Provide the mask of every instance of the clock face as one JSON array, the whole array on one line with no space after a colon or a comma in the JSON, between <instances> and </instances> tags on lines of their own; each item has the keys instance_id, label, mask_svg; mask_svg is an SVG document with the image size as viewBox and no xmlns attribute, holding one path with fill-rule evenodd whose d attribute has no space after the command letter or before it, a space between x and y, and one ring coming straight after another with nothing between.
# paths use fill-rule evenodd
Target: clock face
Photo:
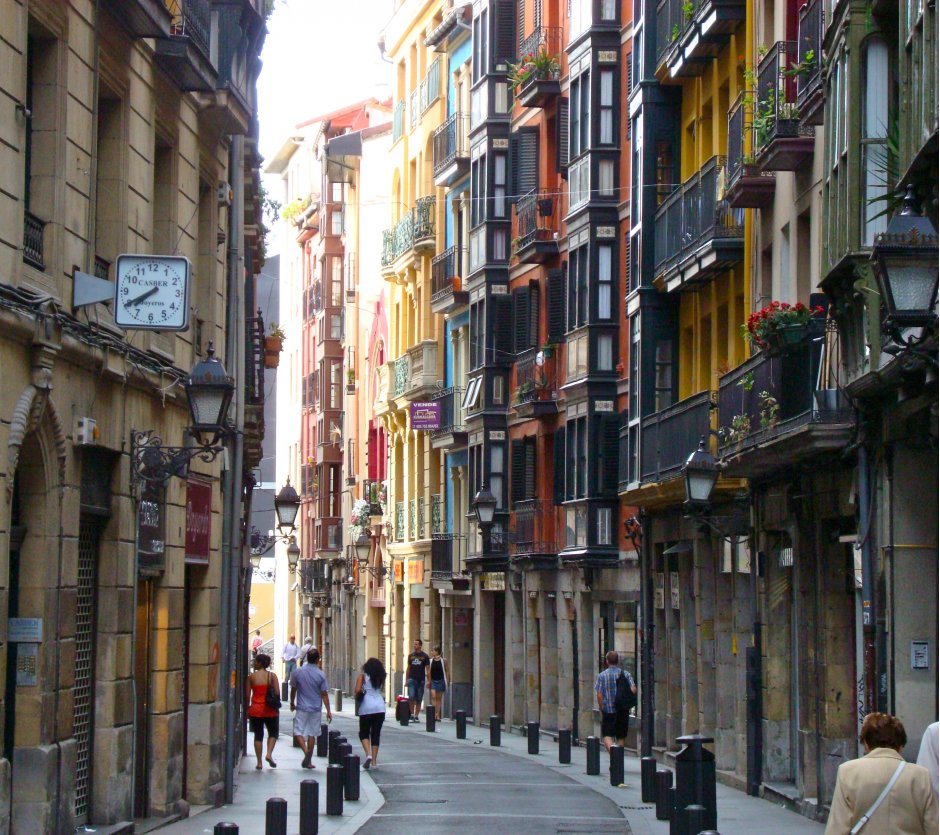
<instances>
[{"instance_id":1,"label":"clock face","mask_svg":"<svg viewBox=\"0 0 940 835\"><path fill-rule=\"evenodd\" d=\"M118 326L127 329L162 330L185 330L188 326L189 290L191 270L189 260L182 256L122 255L117 258L115 289L115 321Z\"/></svg>"}]
</instances>

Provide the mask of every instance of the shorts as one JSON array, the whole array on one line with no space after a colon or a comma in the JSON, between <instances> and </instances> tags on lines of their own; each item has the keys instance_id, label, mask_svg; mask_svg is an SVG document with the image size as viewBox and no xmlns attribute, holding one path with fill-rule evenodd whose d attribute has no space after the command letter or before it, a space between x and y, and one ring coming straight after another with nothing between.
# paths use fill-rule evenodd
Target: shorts
<instances>
[{"instance_id":1,"label":"shorts","mask_svg":"<svg viewBox=\"0 0 940 835\"><path fill-rule=\"evenodd\" d=\"M322 710L312 711L296 709L293 721L293 735L304 737L318 737L321 731Z\"/></svg>"},{"instance_id":2,"label":"shorts","mask_svg":"<svg viewBox=\"0 0 940 835\"><path fill-rule=\"evenodd\" d=\"M269 738L277 739L279 735L279 717L261 717L249 716L249 726L252 733L254 734L255 742L262 742L264 730L266 727Z\"/></svg>"},{"instance_id":3,"label":"shorts","mask_svg":"<svg viewBox=\"0 0 940 835\"><path fill-rule=\"evenodd\" d=\"M627 735L629 724L629 713L625 711L619 711L615 713L603 713L601 723L601 736L619 739L625 739Z\"/></svg>"},{"instance_id":4,"label":"shorts","mask_svg":"<svg viewBox=\"0 0 940 835\"><path fill-rule=\"evenodd\" d=\"M359 716L359 740L369 739L372 746L377 748L380 744L380 739L381 729L385 719L385 713L372 713Z\"/></svg>"},{"instance_id":5,"label":"shorts","mask_svg":"<svg viewBox=\"0 0 940 835\"><path fill-rule=\"evenodd\" d=\"M430 689L435 692L440 692L442 693L446 691L446 682L443 680L436 680L432 679L430 685Z\"/></svg>"},{"instance_id":6,"label":"shorts","mask_svg":"<svg viewBox=\"0 0 940 835\"><path fill-rule=\"evenodd\" d=\"M407 681L407 687L409 699L413 701L420 702L423 700L425 689L425 679L413 679L409 678Z\"/></svg>"}]
</instances>

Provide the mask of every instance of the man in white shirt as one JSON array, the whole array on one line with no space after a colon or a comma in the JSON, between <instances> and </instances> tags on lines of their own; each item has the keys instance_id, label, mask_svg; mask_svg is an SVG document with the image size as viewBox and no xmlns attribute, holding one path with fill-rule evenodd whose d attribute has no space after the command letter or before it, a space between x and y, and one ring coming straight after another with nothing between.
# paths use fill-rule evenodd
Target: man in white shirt
<instances>
[{"instance_id":1,"label":"man in white shirt","mask_svg":"<svg viewBox=\"0 0 940 835\"><path fill-rule=\"evenodd\" d=\"M930 774L931 782L934 792L938 793L938 737L940 737L940 722L934 722L928 726L923 735L917 760L917 764L926 768Z\"/></svg>"},{"instance_id":2,"label":"man in white shirt","mask_svg":"<svg viewBox=\"0 0 940 835\"><path fill-rule=\"evenodd\" d=\"M296 643L294 635L290 635L288 643L284 647L282 651L282 659L285 665L284 680L289 681L292 673L297 668L297 661L300 651L300 649Z\"/></svg>"}]
</instances>

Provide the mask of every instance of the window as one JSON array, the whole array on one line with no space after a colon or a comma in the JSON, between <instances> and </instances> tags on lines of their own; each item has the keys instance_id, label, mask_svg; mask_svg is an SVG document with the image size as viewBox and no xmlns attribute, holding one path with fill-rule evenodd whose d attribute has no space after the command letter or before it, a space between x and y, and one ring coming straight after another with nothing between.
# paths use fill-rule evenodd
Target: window
<instances>
[{"instance_id":1,"label":"window","mask_svg":"<svg viewBox=\"0 0 940 835\"><path fill-rule=\"evenodd\" d=\"M613 160L600 160L598 167L598 180L597 191L600 196L605 196L610 197L614 196L615 182L614 184L615 172L615 166Z\"/></svg>"},{"instance_id":2,"label":"window","mask_svg":"<svg viewBox=\"0 0 940 835\"><path fill-rule=\"evenodd\" d=\"M612 512L610 507L599 507L596 511L596 543L599 545L612 545L611 535L612 521Z\"/></svg>"},{"instance_id":3,"label":"window","mask_svg":"<svg viewBox=\"0 0 940 835\"><path fill-rule=\"evenodd\" d=\"M599 144L612 144L614 140L613 114L614 96L614 72L610 70L600 71L599 122Z\"/></svg>"},{"instance_id":4,"label":"window","mask_svg":"<svg viewBox=\"0 0 940 835\"><path fill-rule=\"evenodd\" d=\"M640 417L639 402L639 366L640 344L640 324L639 315L635 314L629 319L630 337L630 410L631 419Z\"/></svg>"},{"instance_id":5,"label":"window","mask_svg":"<svg viewBox=\"0 0 940 835\"><path fill-rule=\"evenodd\" d=\"M492 195L487 195L492 197L492 217L497 218L506 218L506 193L507 171L507 155L504 153L496 153L493 159L493 184Z\"/></svg>"},{"instance_id":6,"label":"window","mask_svg":"<svg viewBox=\"0 0 940 835\"><path fill-rule=\"evenodd\" d=\"M331 234L335 236L340 236L343 232L343 211L341 210L334 210L330 213L331 229Z\"/></svg>"},{"instance_id":7,"label":"window","mask_svg":"<svg viewBox=\"0 0 940 835\"><path fill-rule=\"evenodd\" d=\"M661 339L656 341L655 366L655 411L660 411L672 405L674 401L673 392L673 344L671 340Z\"/></svg>"},{"instance_id":8,"label":"window","mask_svg":"<svg viewBox=\"0 0 940 835\"><path fill-rule=\"evenodd\" d=\"M583 153L588 150L590 131L590 72L586 70L570 82L570 127L569 136L570 150L569 159L573 160Z\"/></svg>"},{"instance_id":9,"label":"window","mask_svg":"<svg viewBox=\"0 0 940 835\"><path fill-rule=\"evenodd\" d=\"M341 361L335 360L330 363L330 378L329 385L330 389L329 396L329 409L340 409L341 394L340 390L341 370Z\"/></svg>"},{"instance_id":10,"label":"window","mask_svg":"<svg viewBox=\"0 0 940 835\"><path fill-rule=\"evenodd\" d=\"M589 250L588 246L584 245L572 251L569 256L568 269L568 331L573 330L588 322L588 258Z\"/></svg>"},{"instance_id":11,"label":"window","mask_svg":"<svg viewBox=\"0 0 940 835\"><path fill-rule=\"evenodd\" d=\"M335 307L340 307L342 303L343 266L341 257L334 256L330 258L331 264L330 289L330 306Z\"/></svg>"},{"instance_id":12,"label":"window","mask_svg":"<svg viewBox=\"0 0 940 835\"><path fill-rule=\"evenodd\" d=\"M470 222L471 228L481 225L485 219L486 169L486 155L481 153L472 161L471 168Z\"/></svg>"},{"instance_id":13,"label":"window","mask_svg":"<svg viewBox=\"0 0 940 835\"><path fill-rule=\"evenodd\" d=\"M661 205L677 186L674 182L674 147L672 142L668 140L658 140L656 144L656 183L657 205Z\"/></svg>"},{"instance_id":14,"label":"window","mask_svg":"<svg viewBox=\"0 0 940 835\"><path fill-rule=\"evenodd\" d=\"M470 411L474 409L476 405L482 383L482 375L469 380L464 396L462 405L463 411Z\"/></svg>"},{"instance_id":15,"label":"window","mask_svg":"<svg viewBox=\"0 0 940 835\"><path fill-rule=\"evenodd\" d=\"M332 182L330 185L331 202L336 203L343 203L343 182Z\"/></svg>"},{"instance_id":16,"label":"window","mask_svg":"<svg viewBox=\"0 0 940 835\"><path fill-rule=\"evenodd\" d=\"M570 39L572 40L590 27L592 22L592 8L593 0L569 0L568 7L568 12L570 20Z\"/></svg>"},{"instance_id":17,"label":"window","mask_svg":"<svg viewBox=\"0 0 940 835\"><path fill-rule=\"evenodd\" d=\"M566 425L566 499L571 500L587 497L587 452L588 448L587 427L587 418L583 416L568 421Z\"/></svg>"},{"instance_id":18,"label":"window","mask_svg":"<svg viewBox=\"0 0 940 835\"><path fill-rule=\"evenodd\" d=\"M505 453L503 444L493 444L490 448L490 471L489 486L491 491L496 499L496 507L504 509L506 506L504 491L504 481Z\"/></svg>"},{"instance_id":19,"label":"window","mask_svg":"<svg viewBox=\"0 0 940 835\"><path fill-rule=\"evenodd\" d=\"M504 377L501 375L497 375L493 377L492 396L492 401L493 405L504 405L505 392L504 385Z\"/></svg>"},{"instance_id":20,"label":"window","mask_svg":"<svg viewBox=\"0 0 940 835\"><path fill-rule=\"evenodd\" d=\"M566 547L585 547L587 544L587 508L583 505L580 505L566 508Z\"/></svg>"},{"instance_id":21,"label":"window","mask_svg":"<svg viewBox=\"0 0 940 835\"><path fill-rule=\"evenodd\" d=\"M887 228L884 197L891 185L888 161L889 84L890 75L887 44L880 38L874 37L867 40L864 46L863 73L862 138L862 161L863 175L861 184L862 192L862 245L873 246L875 236Z\"/></svg>"},{"instance_id":22,"label":"window","mask_svg":"<svg viewBox=\"0 0 940 835\"><path fill-rule=\"evenodd\" d=\"M472 79L475 84L488 72L488 57L489 53L488 42L488 10L484 8L479 16L473 20L472 29L473 52L472 69Z\"/></svg>"},{"instance_id":23,"label":"window","mask_svg":"<svg viewBox=\"0 0 940 835\"><path fill-rule=\"evenodd\" d=\"M598 318L602 320L608 320L612 318L612 257L613 247L608 244L598 246Z\"/></svg>"},{"instance_id":24,"label":"window","mask_svg":"<svg viewBox=\"0 0 940 835\"><path fill-rule=\"evenodd\" d=\"M337 340L341 339L342 331L342 315L334 314L330 316L330 339Z\"/></svg>"},{"instance_id":25,"label":"window","mask_svg":"<svg viewBox=\"0 0 940 835\"><path fill-rule=\"evenodd\" d=\"M567 362L567 377L570 381L587 375L587 361L588 333L584 331L568 339L566 352Z\"/></svg>"},{"instance_id":26,"label":"window","mask_svg":"<svg viewBox=\"0 0 940 835\"><path fill-rule=\"evenodd\" d=\"M597 339L597 370L602 371L613 371L613 336L610 334L600 334Z\"/></svg>"}]
</instances>

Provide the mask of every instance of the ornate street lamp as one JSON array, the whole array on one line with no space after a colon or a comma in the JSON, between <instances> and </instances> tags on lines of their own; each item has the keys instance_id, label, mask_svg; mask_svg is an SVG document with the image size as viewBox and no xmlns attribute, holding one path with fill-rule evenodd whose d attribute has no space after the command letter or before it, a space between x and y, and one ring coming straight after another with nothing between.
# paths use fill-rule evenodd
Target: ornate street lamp
<instances>
[{"instance_id":1,"label":"ornate street lamp","mask_svg":"<svg viewBox=\"0 0 940 835\"><path fill-rule=\"evenodd\" d=\"M474 511L481 530L483 551L484 554L489 553L491 549L491 529L494 521L497 499L484 483L474 497L473 504Z\"/></svg>"},{"instance_id":2,"label":"ornate street lamp","mask_svg":"<svg viewBox=\"0 0 940 835\"><path fill-rule=\"evenodd\" d=\"M290 573L294 574L296 571L300 556L300 549L296 542L296 537L291 536L287 550L288 568Z\"/></svg>"},{"instance_id":3,"label":"ornate street lamp","mask_svg":"<svg viewBox=\"0 0 940 835\"><path fill-rule=\"evenodd\" d=\"M278 493L274 500L274 507L277 520L277 526L282 534L291 534L295 529L296 518L301 504L301 500L295 489L291 485L288 477L285 484Z\"/></svg>"},{"instance_id":4,"label":"ornate street lamp","mask_svg":"<svg viewBox=\"0 0 940 835\"><path fill-rule=\"evenodd\" d=\"M683 476L685 481L686 497L685 508L687 512L703 511L709 507L712 492L721 470L721 466L706 448L706 440L704 436L700 439L699 447L688 458L682 469Z\"/></svg>"},{"instance_id":5,"label":"ornate street lamp","mask_svg":"<svg viewBox=\"0 0 940 835\"><path fill-rule=\"evenodd\" d=\"M213 444L224 430L226 417L234 392L234 381L226 374L223 364L216 358L213 344L209 343L206 358L198 362L193 368L185 385L192 421L190 432L197 437L204 433L213 435Z\"/></svg>"}]
</instances>

